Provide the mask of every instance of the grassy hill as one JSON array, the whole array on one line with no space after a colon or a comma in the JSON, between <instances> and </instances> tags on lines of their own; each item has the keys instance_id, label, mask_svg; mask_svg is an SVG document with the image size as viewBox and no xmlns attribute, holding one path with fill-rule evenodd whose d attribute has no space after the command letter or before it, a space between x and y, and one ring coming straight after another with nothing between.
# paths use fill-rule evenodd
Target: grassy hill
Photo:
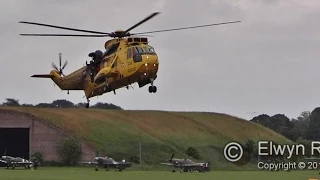
<instances>
[{"instance_id":1,"label":"grassy hill","mask_svg":"<svg viewBox=\"0 0 320 180\"><path fill-rule=\"evenodd\" d=\"M93 109L78 109L74 108L70 109L37 108L29 107L1 107L4 109L9 109L28 113L59 126L92 146L104 151L107 155L115 157L116 159L125 157L127 159L132 156L139 156L139 140L142 145L142 158L143 164L150 168L153 166L159 166L159 162L169 159L173 151L176 153L176 157L187 157L184 153L185 149L190 146L194 146L200 151L201 159L211 161L213 167L220 169L233 167L238 168L234 165L230 165L223 157L223 151L224 145L231 141L245 142L247 139L258 140L272 140L278 143L287 143L291 141L273 131L262 126L242 119L223 114L203 112L184 112L150 111L111 110Z\"/></svg>"}]
</instances>

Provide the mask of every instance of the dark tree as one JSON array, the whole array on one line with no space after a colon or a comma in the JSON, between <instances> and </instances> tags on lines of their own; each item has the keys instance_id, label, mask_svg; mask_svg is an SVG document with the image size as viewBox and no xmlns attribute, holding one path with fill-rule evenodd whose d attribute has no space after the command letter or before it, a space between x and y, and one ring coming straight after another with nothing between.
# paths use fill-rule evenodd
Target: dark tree
<instances>
[{"instance_id":1,"label":"dark tree","mask_svg":"<svg viewBox=\"0 0 320 180\"><path fill-rule=\"evenodd\" d=\"M271 128L270 117L271 116L264 114L260 114L262 115L259 115L253 118L251 121L257 123L262 124L263 126Z\"/></svg>"},{"instance_id":2,"label":"dark tree","mask_svg":"<svg viewBox=\"0 0 320 180\"><path fill-rule=\"evenodd\" d=\"M292 127L292 125L289 118L283 114L277 114L271 117L270 116L271 125L271 129L272 129L277 132L281 134L286 137L292 139L289 137L290 131L290 130Z\"/></svg>"},{"instance_id":3,"label":"dark tree","mask_svg":"<svg viewBox=\"0 0 320 180\"><path fill-rule=\"evenodd\" d=\"M306 139L307 137L307 132L309 127L310 117L311 113L309 111L305 111L300 114L300 116L296 119L292 119L291 122L293 127L291 128L290 132L290 136L293 141L295 141L302 138L302 139Z\"/></svg>"},{"instance_id":4,"label":"dark tree","mask_svg":"<svg viewBox=\"0 0 320 180\"><path fill-rule=\"evenodd\" d=\"M40 103L36 105L35 106L35 107L48 108L54 108L54 106L50 103Z\"/></svg>"},{"instance_id":5,"label":"dark tree","mask_svg":"<svg viewBox=\"0 0 320 180\"><path fill-rule=\"evenodd\" d=\"M311 112L309 126L307 133L307 139L310 140L320 140L320 130L319 132L320 126L320 107L317 107Z\"/></svg>"},{"instance_id":6,"label":"dark tree","mask_svg":"<svg viewBox=\"0 0 320 180\"><path fill-rule=\"evenodd\" d=\"M74 107L74 104L72 102L65 100L56 100L52 102L52 105L57 108L69 108Z\"/></svg>"},{"instance_id":7,"label":"dark tree","mask_svg":"<svg viewBox=\"0 0 320 180\"><path fill-rule=\"evenodd\" d=\"M27 107L34 107L34 105L32 104L23 104L20 106Z\"/></svg>"},{"instance_id":8,"label":"dark tree","mask_svg":"<svg viewBox=\"0 0 320 180\"><path fill-rule=\"evenodd\" d=\"M122 110L122 108L111 103L110 104L108 103L103 103L100 102L96 103L96 104L92 106L92 108L107 109L117 109Z\"/></svg>"},{"instance_id":9,"label":"dark tree","mask_svg":"<svg viewBox=\"0 0 320 180\"><path fill-rule=\"evenodd\" d=\"M265 114L263 114L253 118L251 121L254 122L258 123L275 131L276 132L281 134L289 139L295 141L299 136L300 138L299 134L297 134L296 129L293 129L295 124L295 122L291 122L289 118L283 114L277 114L271 117Z\"/></svg>"},{"instance_id":10,"label":"dark tree","mask_svg":"<svg viewBox=\"0 0 320 180\"><path fill-rule=\"evenodd\" d=\"M2 104L5 106L20 106L19 101L19 100L11 98L6 98L6 102Z\"/></svg>"},{"instance_id":11,"label":"dark tree","mask_svg":"<svg viewBox=\"0 0 320 180\"><path fill-rule=\"evenodd\" d=\"M82 107L80 108L85 107L86 107L86 103L79 103L74 106L79 108Z\"/></svg>"}]
</instances>

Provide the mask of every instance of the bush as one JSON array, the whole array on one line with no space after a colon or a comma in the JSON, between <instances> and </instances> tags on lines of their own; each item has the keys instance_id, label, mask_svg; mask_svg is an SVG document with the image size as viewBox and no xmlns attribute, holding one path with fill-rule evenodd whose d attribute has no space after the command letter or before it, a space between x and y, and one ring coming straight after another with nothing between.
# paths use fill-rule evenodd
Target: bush
<instances>
[{"instance_id":1,"label":"bush","mask_svg":"<svg viewBox=\"0 0 320 180\"><path fill-rule=\"evenodd\" d=\"M66 165L73 165L77 164L80 160L81 159L82 149L80 144L77 140L73 139L69 138L71 139L64 139L58 144L57 148L57 152L61 159L63 164Z\"/></svg>"},{"instance_id":2,"label":"bush","mask_svg":"<svg viewBox=\"0 0 320 180\"><path fill-rule=\"evenodd\" d=\"M255 142L251 139L248 139L245 143L245 147L247 151L251 154L255 154L254 153L256 150L255 146Z\"/></svg>"},{"instance_id":3,"label":"bush","mask_svg":"<svg viewBox=\"0 0 320 180\"><path fill-rule=\"evenodd\" d=\"M38 151L34 152L31 156L31 160L33 161L37 160L39 164L43 164L44 160L43 154L41 152Z\"/></svg>"},{"instance_id":4,"label":"bush","mask_svg":"<svg viewBox=\"0 0 320 180\"><path fill-rule=\"evenodd\" d=\"M131 156L129 159L129 161L133 163L138 164L140 163L140 158L136 156Z\"/></svg>"},{"instance_id":5,"label":"bush","mask_svg":"<svg viewBox=\"0 0 320 180\"><path fill-rule=\"evenodd\" d=\"M193 158L198 160L199 158L200 160L200 155L196 148L194 147L188 147L185 152L188 156L193 157Z\"/></svg>"}]
</instances>

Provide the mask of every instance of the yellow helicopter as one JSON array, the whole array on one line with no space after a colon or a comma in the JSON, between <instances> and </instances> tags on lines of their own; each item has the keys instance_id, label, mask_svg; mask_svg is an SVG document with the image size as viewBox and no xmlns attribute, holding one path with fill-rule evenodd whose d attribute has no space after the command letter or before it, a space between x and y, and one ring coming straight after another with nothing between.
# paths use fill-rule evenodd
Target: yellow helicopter
<instances>
[{"instance_id":1,"label":"yellow helicopter","mask_svg":"<svg viewBox=\"0 0 320 180\"><path fill-rule=\"evenodd\" d=\"M31 77L44 78L51 78L58 87L62 90L67 90L69 95L69 90L84 90L87 101L86 108L89 108L89 98L113 91L115 95L117 89L125 87L128 89L130 84L138 83L140 89L149 83L149 93L157 93L157 88L154 84L154 80L156 79L159 66L159 60L154 48L148 43L148 38L144 35L154 33L172 31L187 29L204 27L241 22L242 21L235 21L204 25L178 28L135 33L129 33L132 30L160 13L156 12L150 15L125 31L119 30L110 33L71 28L46 24L32 22L20 21L20 23L42 26L80 32L90 33L92 34L19 34L25 36L63 36L86 37L109 37L114 38L105 42L105 46L104 44L105 51L97 50L87 55L93 59L84 66L68 75L64 75L63 70L69 62L65 61L64 65L61 65L61 54L59 54L59 69L53 62L52 64L53 70L48 74L40 74L31 76Z\"/></svg>"}]
</instances>

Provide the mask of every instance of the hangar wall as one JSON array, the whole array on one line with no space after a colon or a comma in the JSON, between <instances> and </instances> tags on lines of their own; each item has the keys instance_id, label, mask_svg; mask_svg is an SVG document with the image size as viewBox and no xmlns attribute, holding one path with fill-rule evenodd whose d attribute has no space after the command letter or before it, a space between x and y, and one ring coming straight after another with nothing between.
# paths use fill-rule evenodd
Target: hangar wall
<instances>
[{"instance_id":1,"label":"hangar wall","mask_svg":"<svg viewBox=\"0 0 320 180\"><path fill-rule=\"evenodd\" d=\"M37 118L31 114L19 112L17 111L0 109L0 128L30 128L29 135L29 148L30 146L29 155L29 159L33 152L38 151L42 153L44 157L45 161L59 161L59 157L56 151L57 144L64 138L68 137L72 137L57 126L46 121ZM91 161L94 159L96 152L94 149L83 143L79 141L82 146L82 154L81 161Z\"/></svg>"}]
</instances>

